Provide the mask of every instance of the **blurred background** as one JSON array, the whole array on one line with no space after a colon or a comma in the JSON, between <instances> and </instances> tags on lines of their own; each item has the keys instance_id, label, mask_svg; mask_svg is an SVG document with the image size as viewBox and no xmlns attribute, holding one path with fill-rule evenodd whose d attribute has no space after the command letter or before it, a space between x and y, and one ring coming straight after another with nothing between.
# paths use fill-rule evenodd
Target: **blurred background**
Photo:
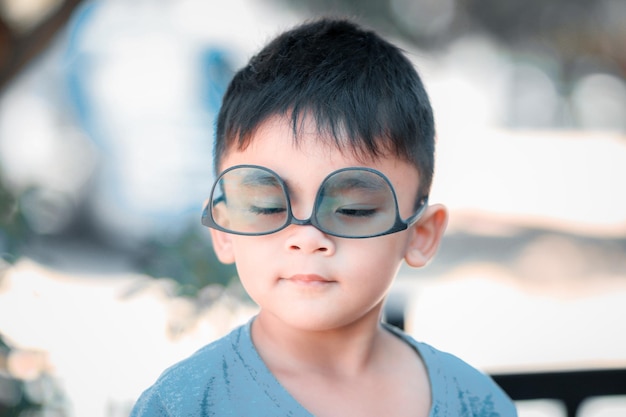
<instances>
[{"instance_id":1,"label":"blurred background","mask_svg":"<svg viewBox=\"0 0 626 417\"><path fill-rule=\"evenodd\" d=\"M437 258L423 270L402 269L389 300L388 315L417 338L454 353L488 373L626 368L626 20L626 0L369 0L235 0L216 2L197 0L0 0L0 417L126 417L136 398L165 368L250 318L257 310L241 290L234 268L219 264L212 252L208 231L200 226L200 210L212 184L211 154L214 120L224 90L233 73L274 35L305 19L320 15L353 16L403 47L420 71L434 105L438 131L437 169L431 201L449 206L451 222ZM585 400L578 413L588 417L626 416L626 395ZM565 405L551 401L519 401L521 417L566 416Z\"/></svg>"}]
</instances>

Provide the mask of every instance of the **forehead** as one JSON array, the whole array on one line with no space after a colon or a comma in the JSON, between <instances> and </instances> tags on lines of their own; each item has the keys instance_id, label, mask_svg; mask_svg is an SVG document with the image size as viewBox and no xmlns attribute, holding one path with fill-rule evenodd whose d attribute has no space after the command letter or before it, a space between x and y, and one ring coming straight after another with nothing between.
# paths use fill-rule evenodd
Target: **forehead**
<instances>
[{"instance_id":1,"label":"forehead","mask_svg":"<svg viewBox=\"0 0 626 417\"><path fill-rule=\"evenodd\" d=\"M233 146L222 156L219 172L236 165L249 164L264 166L274 171L289 183L297 182L303 179L319 183L330 173L342 168L353 167L367 167L375 169L386 175L395 187L405 187L409 190L417 189L418 183L417 169L411 163L390 155L373 156L360 153L351 147L348 140L339 135L335 138L329 133L321 132L311 118L303 118L298 131L298 138L294 137L294 130L289 117L274 116L264 122L256 129L243 149Z\"/></svg>"},{"instance_id":2,"label":"forehead","mask_svg":"<svg viewBox=\"0 0 626 417\"><path fill-rule=\"evenodd\" d=\"M220 162L220 169L224 168L222 163L225 156L233 152L244 151L249 147L256 148L253 152L258 152L258 148L266 146L265 142L271 137L283 147L290 146L301 152L306 152L308 148L314 147L329 154L346 153L352 154L356 159L369 160L375 159L370 153L356 148L347 138L342 129L333 130L324 126L318 126L310 115L305 114L295 122L290 114L285 115L274 115L260 123L253 131L242 138L228 138L225 151Z\"/></svg>"}]
</instances>

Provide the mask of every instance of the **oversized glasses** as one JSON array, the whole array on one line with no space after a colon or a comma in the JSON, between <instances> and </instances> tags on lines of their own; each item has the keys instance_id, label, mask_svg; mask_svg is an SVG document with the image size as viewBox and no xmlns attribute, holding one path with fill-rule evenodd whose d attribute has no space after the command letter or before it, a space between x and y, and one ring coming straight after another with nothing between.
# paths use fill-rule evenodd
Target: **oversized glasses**
<instances>
[{"instance_id":1,"label":"oversized glasses","mask_svg":"<svg viewBox=\"0 0 626 417\"><path fill-rule=\"evenodd\" d=\"M349 167L332 172L323 180L316 196L311 217L307 219L299 219L293 216L288 190L284 181L274 172L267 168L253 165L238 165L230 168L221 173L216 180L202 215L202 225L229 233L250 236L270 234L281 230L290 225L311 225L329 235L347 238L366 238L380 236L405 230L419 219L427 206L427 197L420 198L413 215L406 219L400 217L396 195L391 183L383 174L376 170L362 167Z\"/></svg>"}]
</instances>

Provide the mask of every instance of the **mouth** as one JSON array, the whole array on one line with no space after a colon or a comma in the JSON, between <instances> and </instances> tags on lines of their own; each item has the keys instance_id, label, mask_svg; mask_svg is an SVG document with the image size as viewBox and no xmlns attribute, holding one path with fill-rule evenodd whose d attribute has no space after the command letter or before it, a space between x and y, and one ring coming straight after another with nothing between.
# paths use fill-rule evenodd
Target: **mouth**
<instances>
[{"instance_id":1,"label":"mouth","mask_svg":"<svg viewBox=\"0 0 626 417\"><path fill-rule=\"evenodd\" d=\"M334 282L317 274L297 274L292 276L285 278L287 281L303 285L318 285L329 284Z\"/></svg>"}]
</instances>

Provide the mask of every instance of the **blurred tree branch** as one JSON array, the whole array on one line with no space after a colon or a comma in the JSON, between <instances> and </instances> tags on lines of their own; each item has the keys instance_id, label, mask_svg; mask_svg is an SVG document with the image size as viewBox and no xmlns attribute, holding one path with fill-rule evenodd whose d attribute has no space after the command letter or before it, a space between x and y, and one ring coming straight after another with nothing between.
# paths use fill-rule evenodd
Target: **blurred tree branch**
<instances>
[{"instance_id":1,"label":"blurred tree branch","mask_svg":"<svg viewBox=\"0 0 626 417\"><path fill-rule=\"evenodd\" d=\"M24 31L12 24L4 13L0 14L0 92L4 90L10 81L34 59L47 48L56 34L64 28L77 6L81 4L84 0L64 0L58 8L44 17L39 23L30 29Z\"/></svg>"}]
</instances>

